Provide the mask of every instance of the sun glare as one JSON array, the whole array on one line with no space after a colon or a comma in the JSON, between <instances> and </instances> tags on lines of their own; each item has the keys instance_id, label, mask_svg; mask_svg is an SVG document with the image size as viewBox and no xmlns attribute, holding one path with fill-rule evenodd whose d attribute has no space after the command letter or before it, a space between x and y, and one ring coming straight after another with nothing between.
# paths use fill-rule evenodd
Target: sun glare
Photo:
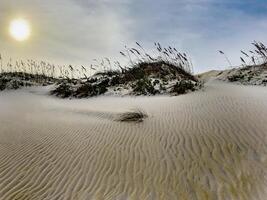
<instances>
[{"instance_id":1,"label":"sun glare","mask_svg":"<svg viewBox=\"0 0 267 200\"><path fill-rule=\"evenodd\" d=\"M9 29L10 34L15 40L19 41L23 41L28 39L30 35L30 26L28 22L26 20L22 19L16 19L12 21L11 21Z\"/></svg>"}]
</instances>

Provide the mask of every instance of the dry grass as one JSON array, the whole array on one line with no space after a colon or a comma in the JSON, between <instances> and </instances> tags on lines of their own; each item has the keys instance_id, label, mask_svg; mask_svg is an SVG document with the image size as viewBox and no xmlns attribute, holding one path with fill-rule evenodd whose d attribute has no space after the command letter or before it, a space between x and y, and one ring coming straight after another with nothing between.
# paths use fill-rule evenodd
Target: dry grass
<instances>
[{"instance_id":1,"label":"dry grass","mask_svg":"<svg viewBox=\"0 0 267 200\"><path fill-rule=\"evenodd\" d=\"M177 49L170 46L164 47L159 43L155 41L155 50L151 51L154 52L150 54L139 44L141 43L136 42L136 47L129 48L127 46L119 53L128 60L124 66L118 61L113 61L108 58L104 58L100 60L94 59L92 64L88 67L82 66L64 65L60 65L52 64L48 62L44 61L38 61L30 59L24 60L15 60L11 58L2 56L0 53L0 73L15 73L19 72L23 74L28 74L37 75L56 78L67 79L87 79L94 74L103 75L107 74L114 73L124 72L138 65L147 64L160 63L164 63L171 66L175 66L176 68L187 72L191 74L193 73L193 68L191 60L185 53L178 52Z\"/></svg>"},{"instance_id":2,"label":"dry grass","mask_svg":"<svg viewBox=\"0 0 267 200\"><path fill-rule=\"evenodd\" d=\"M246 52L243 50L240 51L242 55L240 58L242 64L240 64L244 67L251 66L265 66L267 62L267 47L261 42L255 41L251 43L254 48L255 49L250 50L247 52ZM229 63L230 67L232 67L232 65L229 59L224 52L220 50L219 53L224 56L228 63Z\"/></svg>"},{"instance_id":3,"label":"dry grass","mask_svg":"<svg viewBox=\"0 0 267 200\"><path fill-rule=\"evenodd\" d=\"M125 46L125 50L120 52L121 55L127 59L129 64L130 68L144 64L149 64L153 65L153 63L165 63L168 65L174 66L177 68L187 72L191 74L193 74L193 66L191 60L186 53L182 53L177 50L176 48L169 46L164 47L160 43L156 42L154 44L155 49L153 50L151 54L146 51L140 43L136 42L137 47L129 47ZM123 68L123 67L119 65L122 71L126 71L129 67Z\"/></svg>"},{"instance_id":4,"label":"dry grass","mask_svg":"<svg viewBox=\"0 0 267 200\"><path fill-rule=\"evenodd\" d=\"M125 122L141 122L146 118L149 116L143 111L139 109L135 109L137 110L134 110L122 113L123 114L119 114L118 119L117 117L116 121Z\"/></svg>"}]
</instances>

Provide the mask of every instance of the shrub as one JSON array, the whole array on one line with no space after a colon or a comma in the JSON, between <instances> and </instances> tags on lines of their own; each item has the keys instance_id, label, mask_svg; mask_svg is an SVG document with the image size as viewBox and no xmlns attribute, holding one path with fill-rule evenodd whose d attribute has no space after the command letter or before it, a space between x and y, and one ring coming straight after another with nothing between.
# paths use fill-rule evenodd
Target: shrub
<instances>
[{"instance_id":1,"label":"shrub","mask_svg":"<svg viewBox=\"0 0 267 200\"><path fill-rule=\"evenodd\" d=\"M108 85L109 81L109 79L104 79L104 80L97 84L93 84L87 83L83 84L79 87L77 89L74 95L74 96L79 98L90 97L99 95L104 94L107 90Z\"/></svg>"},{"instance_id":2,"label":"shrub","mask_svg":"<svg viewBox=\"0 0 267 200\"><path fill-rule=\"evenodd\" d=\"M117 117L117 121L124 122L143 122L141 121L145 120L143 119L148 117L146 113L140 110L134 110L136 111L131 111L120 114L118 118Z\"/></svg>"},{"instance_id":3,"label":"shrub","mask_svg":"<svg viewBox=\"0 0 267 200\"><path fill-rule=\"evenodd\" d=\"M181 81L176 83L173 87L171 91L173 93L178 94L176 95L184 94L188 91L191 90L189 91L193 91L195 90L195 86L191 81L187 81L183 80Z\"/></svg>"},{"instance_id":4,"label":"shrub","mask_svg":"<svg viewBox=\"0 0 267 200\"><path fill-rule=\"evenodd\" d=\"M51 94L58 96L62 98L66 98L70 97L73 93L73 91L72 91L70 86L68 84L64 83L61 84L55 89L51 91Z\"/></svg>"},{"instance_id":5,"label":"shrub","mask_svg":"<svg viewBox=\"0 0 267 200\"><path fill-rule=\"evenodd\" d=\"M239 74L235 74L231 76L227 77L230 82L233 82L238 81L244 79L244 75L240 73Z\"/></svg>"},{"instance_id":6,"label":"shrub","mask_svg":"<svg viewBox=\"0 0 267 200\"><path fill-rule=\"evenodd\" d=\"M113 76L110 81L110 85L113 86L114 86L118 85L122 83L120 76L116 75L117 76Z\"/></svg>"},{"instance_id":7,"label":"shrub","mask_svg":"<svg viewBox=\"0 0 267 200\"><path fill-rule=\"evenodd\" d=\"M133 86L133 92L138 95L145 95L149 94L154 95L158 93L159 93L159 91L155 89L151 82L148 78L144 78L146 79L141 79L136 82Z\"/></svg>"}]
</instances>

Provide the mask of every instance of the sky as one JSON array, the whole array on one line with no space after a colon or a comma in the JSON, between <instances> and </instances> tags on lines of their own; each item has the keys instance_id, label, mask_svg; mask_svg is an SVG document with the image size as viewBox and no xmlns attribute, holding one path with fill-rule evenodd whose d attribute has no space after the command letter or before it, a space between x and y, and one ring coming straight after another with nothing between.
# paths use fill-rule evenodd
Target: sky
<instances>
[{"instance_id":1,"label":"sky","mask_svg":"<svg viewBox=\"0 0 267 200\"><path fill-rule=\"evenodd\" d=\"M252 48L251 43L255 40L267 43L267 0L262 0L96 0L0 0L0 52L4 58L45 60L59 64L89 65L94 62L93 59L100 59L106 57L124 62L119 53L125 46L134 46L136 40L149 50L153 49L153 42L159 42L164 45L170 45L189 55L193 61L196 74L202 72L213 69L223 69L229 67L223 56L219 54L217 50L223 50L235 66L240 64L240 50L248 51ZM18 42L11 38L8 32L9 22L16 18L24 18L32 25L31 38L23 42Z\"/></svg>"}]
</instances>

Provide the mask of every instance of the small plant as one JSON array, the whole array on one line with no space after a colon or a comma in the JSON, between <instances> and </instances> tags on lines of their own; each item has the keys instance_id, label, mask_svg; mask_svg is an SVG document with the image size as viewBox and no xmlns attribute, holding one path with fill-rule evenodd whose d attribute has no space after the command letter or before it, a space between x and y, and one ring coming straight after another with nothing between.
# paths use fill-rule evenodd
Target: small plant
<instances>
[{"instance_id":1,"label":"small plant","mask_svg":"<svg viewBox=\"0 0 267 200\"><path fill-rule=\"evenodd\" d=\"M255 47L254 51L255 52L251 51L254 55L254 52L258 55L257 60L262 63L259 64L266 64L267 62L267 48L264 44L260 42L255 41L251 44Z\"/></svg>"},{"instance_id":2,"label":"small plant","mask_svg":"<svg viewBox=\"0 0 267 200\"><path fill-rule=\"evenodd\" d=\"M142 122L145 118L149 117L148 116L145 112L138 109L136 110L135 110L127 112L120 114L116 120L116 121L125 122Z\"/></svg>"},{"instance_id":3,"label":"small plant","mask_svg":"<svg viewBox=\"0 0 267 200\"><path fill-rule=\"evenodd\" d=\"M232 64L228 57L223 51L219 50L219 53L224 56L225 59L229 65L230 68L232 68Z\"/></svg>"}]
</instances>

